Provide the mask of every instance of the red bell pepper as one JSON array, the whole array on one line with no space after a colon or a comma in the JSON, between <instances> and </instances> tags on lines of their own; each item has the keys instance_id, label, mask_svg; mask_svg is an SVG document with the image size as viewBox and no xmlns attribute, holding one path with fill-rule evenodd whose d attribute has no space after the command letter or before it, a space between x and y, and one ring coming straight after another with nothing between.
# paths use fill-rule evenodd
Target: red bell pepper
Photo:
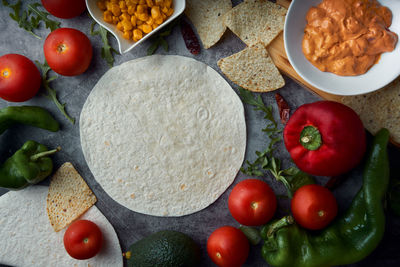
<instances>
[{"instance_id":1,"label":"red bell pepper","mask_svg":"<svg viewBox=\"0 0 400 267\"><path fill-rule=\"evenodd\" d=\"M357 114L350 108L340 103L329 101L321 101L313 103L302 105L295 111L284 128L284 143L294 162L301 170L312 175L327 176L334 176L342 174L354 168L361 160L366 150L366 134L362 122Z\"/></svg>"}]
</instances>

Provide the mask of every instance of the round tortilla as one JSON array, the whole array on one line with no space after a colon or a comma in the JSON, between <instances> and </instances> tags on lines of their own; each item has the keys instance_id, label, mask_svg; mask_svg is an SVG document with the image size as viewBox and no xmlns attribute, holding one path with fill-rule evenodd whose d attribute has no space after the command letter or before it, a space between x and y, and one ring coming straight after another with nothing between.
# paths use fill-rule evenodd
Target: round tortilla
<instances>
[{"instance_id":1,"label":"round tortilla","mask_svg":"<svg viewBox=\"0 0 400 267\"><path fill-rule=\"evenodd\" d=\"M246 147L246 128L243 105L240 99L230 86L216 71L204 64L193 59L179 56L164 56L156 55L127 62L111 69L99 80L84 105L80 119L81 144L85 158L95 178L107 193L116 201L131 210L145 214L159 216L182 216L202 210L214 202L228 187L233 181L243 161Z\"/></svg>"},{"instance_id":2,"label":"round tortilla","mask_svg":"<svg viewBox=\"0 0 400 267\"><path fill-rule=\"evenodd\" d=\"M104 215L94 206L89 209L81 218L93 221L98 225L102 232L103 236L103 245L101 251L93 258L86 260L76 260L69 256L64 247L63 242L63 238L66 228L59 232L55 232L50 224L46 211L46 199L48 191L48 187L42 186L32 186L22 191L11 191L0 197L0 241L0 264L4 264L12 266L63 266L67 267L74 266L78 267L97 266L123 266L123 260L118 238L112 226Z\"/></svg>"}]
</instances>

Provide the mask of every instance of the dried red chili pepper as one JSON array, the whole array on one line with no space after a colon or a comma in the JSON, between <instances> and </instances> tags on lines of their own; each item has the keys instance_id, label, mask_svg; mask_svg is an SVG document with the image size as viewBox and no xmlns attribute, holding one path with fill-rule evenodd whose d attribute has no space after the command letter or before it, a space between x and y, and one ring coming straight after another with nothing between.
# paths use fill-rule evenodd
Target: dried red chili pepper
<instances>
[{"instance_id":1,"label":"dried red chili pepper","mask_svg":"<svg viewBox=\"0 0 400 267\"><path fill-rule=\"evenodd\" d=\"M276 101L279 109L279 112L282 124L284 125L288 122L290 114L290 108L288 104L285 100L280 94L276 93L275 96Z\"/></svg>"},{"instance_id":2,"label":"dried red chili pepper","mask_svg":"<svg viewBox=\"0 0 400 267\"><path fill-rule=\"evenodd\" d=\"M192 28L189 23L188 23L184 20L182 20L181 23L181 30L184 41L187 48L192 54L196 55L200 53L200 45L198 40Z\"/></svg>"}]
</instances>

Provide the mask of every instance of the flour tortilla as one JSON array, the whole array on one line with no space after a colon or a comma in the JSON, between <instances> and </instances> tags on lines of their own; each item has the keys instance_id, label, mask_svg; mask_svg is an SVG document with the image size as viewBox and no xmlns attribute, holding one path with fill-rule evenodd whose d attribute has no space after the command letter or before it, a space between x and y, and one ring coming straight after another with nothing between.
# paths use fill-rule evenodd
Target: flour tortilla
<instances>
[{"instance_id":1,"label":"flour tortilla","mask_svg":"<svg viewBox=\"0 0 400 267\"><path fill-rule=\"evenodd\" d=\"M86 260L76 260L69 256L64 247L63 240L65 229L56 233L50 225L46 212L46 199L48 191L48 187L42 186L33 186L21 191L11 191L0 197L0 264L4 264L12 266L46 266L69 267L74 266L78 267L97 266L123 266L122 253L117 236L112 226L100 211L94 206L89 209L81 218L90 220L96 223L102 231L104 242L101 251L93 258Z\"/></svg>"},{"instance_id":2,"label":"flour tortilla","mask_svg":"<svg viewBox=\"0 0 400 267\"><path fill-rule=\"evenodd\" d=\"M224 33L226 29L226 27L223 22L223 15L232 9L232 5L231 0L217 0L219 1L211 0L186 0L186 6L185 13L193 23L199 35L205 49L209 48L218 42Z\"/></svg>"},{"instance_id":3,"label":"flour tortilla","mask_svg":"<svg viewBox=\"0 0 400 267\"><path fill-rule=\"evenodd\" d=\"M206 208L218 198L233 181L244 159L246 143L246 127L243 106L240 99L225 80L216 71L204 64L193 59L179 56L164 56L156 55L127 62L108 71L96 84L83 107L80 119L81 144L85 158L94 177L108 194L117 202L133 211L156 216L180 216L190 214Z\"/></svg>"}]
</instances>

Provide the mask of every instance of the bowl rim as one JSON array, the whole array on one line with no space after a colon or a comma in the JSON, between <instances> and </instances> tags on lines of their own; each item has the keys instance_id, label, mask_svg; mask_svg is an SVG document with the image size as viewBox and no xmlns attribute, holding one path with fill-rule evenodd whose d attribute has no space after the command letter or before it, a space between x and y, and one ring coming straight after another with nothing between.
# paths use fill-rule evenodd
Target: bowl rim
<instances>
[{"instance_id":1,"label":"bowl rim","mask_svg":"<svg viewBox=\"0 0 400 267\"><path fill-rule=\"evenodd\" d=\"M115 25L113 25L102 20L95 16L89 6L89 2L94 2L98 0L85 0L86 7L90 15L96 22L98 24L105 29L114 36L117 41L119 53L122 54L126 53L130 51L138 45L148 39L154 34L159 31L164 27L181 15L184 11L186 7L186 0L173 0L173 3L179 2L183 5L181 9L178 11L175 9L173 14L165 21L158 27L145 36L141 39L139 41L135 42L132 41L132 43L127 49L123 50L121 42L122 38L115 29Z\"/></svg>"},{"instance_id":2,"label":"bowl rim","mask_svg":"<svg viewBox=\"0 0 400 267\"><path fill-rule=\"evenodd\" d=\"M373 92L383 88L392 82L399 77L400 73L394 74L390 76L390 80L389 78L376 83L375 86L371 86L365 90L361 92L351 92L347 93L341 92L336 91L330 88L324 87L316 83L305 74L307 72L301 70L296 63L296 61L293 56L290 49L289 50L288 39L289 32L287 29L289 26L288 20L291 19L290 15L294 13L295 5L293 4L301 0L292 0L287 12L287 15L285 19L284 32L283 36L284 38L284 46L287 57L291 65L298 75L305 81L312 86L319 90L327 93L336 95L341 96L348 96L361 95ZM310 63L315 69L319 71L324 75L335 75L339 79L348 79L356 77L361 79L367 75L370 70L369 70L364 74L356 76L341 76L328 72L323 72L319 70L313 65ZM399 49L400 43L400 38L395 48L395 49ZM398 35L400 37L400 33L396 32ZM319 1L322 2L322 0Z\"/></svg>"}]
</instances>

